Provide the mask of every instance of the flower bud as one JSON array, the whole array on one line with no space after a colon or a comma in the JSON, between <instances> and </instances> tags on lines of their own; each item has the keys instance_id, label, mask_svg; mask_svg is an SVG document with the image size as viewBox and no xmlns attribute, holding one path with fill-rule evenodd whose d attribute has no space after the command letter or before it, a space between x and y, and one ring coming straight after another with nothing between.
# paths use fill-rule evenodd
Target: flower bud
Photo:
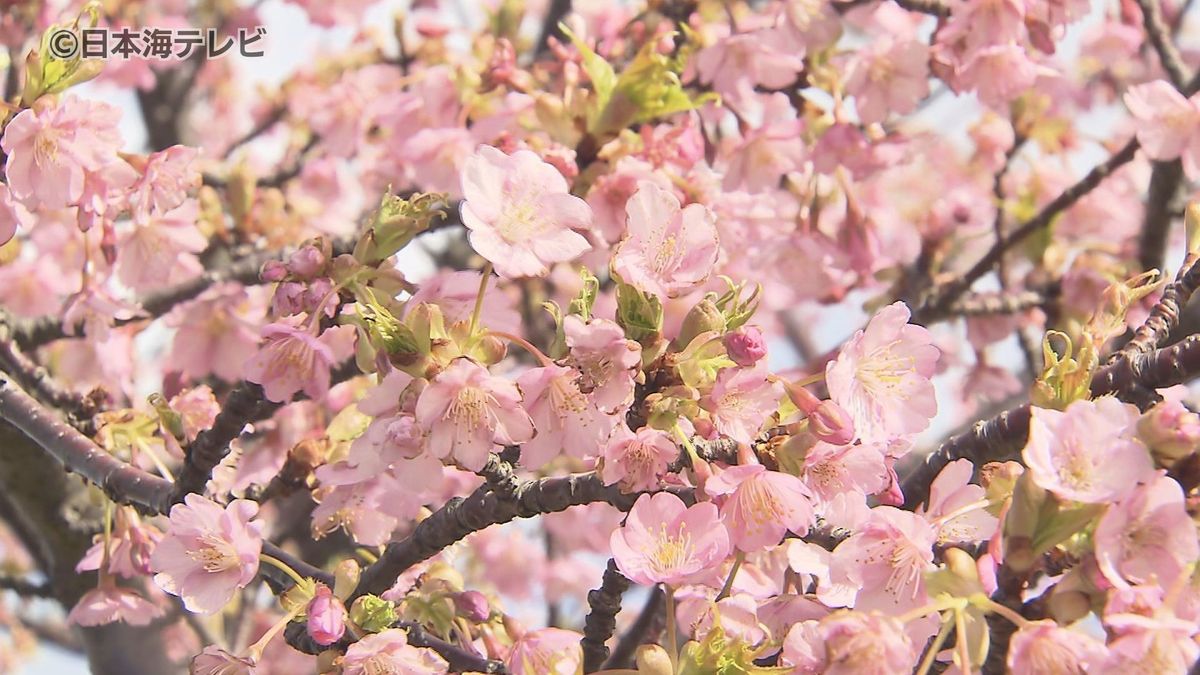
<instances>
[{"instance_id":1,"label":"flower bud","mask_svg":"<svg viewBox=\"0 0 1200 675\"><path fill-rule=\"evenodd\" d=\"M469 621L477 623L486 621L490 615L490 607L487 599L481 592L468 590L455 594L453 599L457 614Z\"/></svg>"},{"instance_id":2,"label":"flower bud","mask_svg":"<svg viewBox=\"0 0 1200 675\"><path fill-rule=\"evenodd\" d=\"M1068 625L1086 616L1091 610L1091 602L1089 597L1086 593L1076 590L1068 590L1059 592L1056 588L1050 595L1048 605L1050 616L1063 625Z\"/></svg>"},{"instance_id":3,"label":"flower bud","mask_svg":"<svg viewBox=\"0 0 1200 675\"><path fill-rule=\"evenodd\" d=\"M348 598L358 584L361 573L361 568L358 562L352 558L343 559L334 569L335 582L334 591L336 596L340 599Z\"/></svg>"},{"instance_id":4,"label":"flower bud","mask_svg":"<svg viewBox=\"0 0 1200 675\"><path fill-rule=\"evenodd\" d=\"M292 281L278 284L272 297L272 312L278 316L288 316L298 314L306 310L306 290L304 284Z\"/></svg>"},{"instance_id":5,"label":"flower bud","mask_svg":"<svg viewBox=\"0 0 1200 675\"><path fill-rule=\"evenodd\" d=\"M308 244L291 254L287 264L287 269L295 276L302 279L312 279L322 272L327 261L324 253L314 245Z\"/></svg>"},{"instance_id":6,"label":"flower bud","mask_svg":"<svg viewBox=\"0 0 1200 675\"><path fill-rule=\"evenodd\" d=\"M725 317L716 305L714 294L708 294L689 311L683 320L677 340L677 344L681 347L686 347L696 336L709 331L723 332L725 328Z\"/></svg>"},{"instance_id":7,"label":"flower bud","mask_svg":"<svg viewBox=\"0 0 1200 675\"><path fill-rule=\"evenodd\" d=\"M638 675L670 675L673 671L670 657L664 648L656 644L647 644L639 647L636 653L636 663Z\"/></svg>"},{"instance_id":8,"label":"flower bud","mask_svg":"<svg viewBox=\"0 0 1200 675\"><path fill-rule=\"evenodd\" d=\"M831 400L824 400L809 414L810 430L817 438L833 445L847 445L855 438L855 428L852 420L844 409L839 405Z\"/></svg>"},{"instance_id":9,"label":"flower bud","mask_svg":"<svg viewBox=\"0 0 1200 675\"><path fill-rule=\"evenodd\" d=\"M1156 460L1162 465L1169 468L1182 459L1195 453L1200 446L1200 415L1189 411L1179 401L1162 401L1141 416L1137 424L1137 436L1148 446Z\"/></svg>"},{"instance_id":10,"label":"flower bud","mask_svg":"<svg viewBox=\"0 0 1200 675\"><path fill-rule=\"evenodd\" d=\"M327 586L322 585L317 588L316 596L310 601L307 610L307 632L318 645L327 646L335 643L340 640L345 631L346 610L341 601L336 598Z\"/></svg>"},{"instance_id":11,"label":"flower bud","mask_svg":"<svg viewBox=\"0 0 1200 675\"><path fill-rule=\"evenodd\" d=\"M262 267L260 273L261 280L265 282L278 282L283 280L288 274L287 268L282 261L272 259L265 262Z\"/></svg>"},{"instance_id":12,"label":"flower bud","mask_svg":"<svg viewBox=\"0 0 1200 675\"><path fill-rule=\"evenodd\" d=\"M755 326L746 326L738 330L726 334L723 339L724 346L730 359L740 366L750 367L767 355L767 349L765 339L760 329Z\"/></svg>"}]
</instances>

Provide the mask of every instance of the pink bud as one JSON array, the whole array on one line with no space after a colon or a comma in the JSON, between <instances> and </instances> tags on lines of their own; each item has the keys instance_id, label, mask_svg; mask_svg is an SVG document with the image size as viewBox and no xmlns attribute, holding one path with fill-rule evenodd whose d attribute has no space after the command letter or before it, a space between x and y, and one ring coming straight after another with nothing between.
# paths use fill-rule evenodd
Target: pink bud
<instances>
[{"instance_id":1,"label":"pink bud","mask_svg":"<svg viewBox=\"0 0 1200 675\"><path fill-rule=\"evenodd\" d=\"M1137 436L1148 446L1155 457L1163 465L1168 467L1195 452L1200 446L1200 415L1190 412L1179 401L1164 401L1154 406L1141 417L1137 425Z\"/></svg>"},{"instance_id":2,"label":"pink bud","mask_svg":"<svg viewBox=\"0 0 1200 675\"><path fill-rule=\"evenodd\" d=\"M312 312L317 311L321 304L331 292L333 289L332 281L326 277L321 277L313 280L309 285L304 298L305 311ZM336 309L336 303L329 303L324 308L326 314L332 316Z\"/></svg>"},{"instance_id":3,"label":"pink bud","mask_svg":"<svg viewBox=\"0 0 1200 675\"><path fill-rule=\"evenodd\" d=\"M471 622L484 622L490 617L490 607L487 598L481 593L477 591L466 591L455 594L453 598L457 613Z\"/></svg>"},{"instance_id":4,"label":"pink bud","mask_svg":"<svg viewBox=\"0 0 1200 675\"><path fill-rule=\"evenodd\" d=\"M287 268L280 260L268 260L262 267L260 273L260 278L265 282L275 282L282 281L288 274Z\"/></svg>"},{"instance_id":5,"label":"pink bud","mask_svg":"<svg viewBox=\"0 0 1200 675\"><path fill-rule=\"evenodd\" d=\"M738 366L751 367L767 354L766 344L761 330L753 326L747 326L724 335L724 344L728 355Z\"/></svg>"},{"instance_id":6,"label":"pink bud","mask_svg":"<svg viewBox=\"0 0 1200 675\"><path fill-rule=\"evenodd\" d=\"M285 282L278 285L272 298L272 312L277 316L289 316L305 311L305 285L298 282Z\"/></svg>"},{"instance_id":7,"label":"pink bud","mask_svg":"<svg viewBox=\"0 0 1200 675\"><path fill-rule=\"evenodd\" d=\"M309 634L317 644L324 646L330 645L340 640L345 631L346 610L341 601L336 598L328 587L322 585L317 587L316 594L309 604L307 610L308 617L307 628Z\"/></svg>"},{"instance_id":8,"label":"pink bud","mask_svg":"<svg viewBox=\"0 0 1200 675\"><path fill-rule=\"evenodd\" d=\"M318 275L323 269L326 263L325 254L319 249L311 244L303 247L292 254L287 262L287 268L294 276L304 279L310 279Z\"/></svg>"},{"instance_id":9,"label":"pink bud","mask_svg":"<svg viewBox=\"0 0 1200 675\"><path fill-rule=\"evenodd\" d=\"M841 406L831 400L825 400L820 402L816 408L809 413L810 431L821 440L834 445L845 445L851 442L855 437L855 430L852 419Z\"/></svg>"}]
</instances>

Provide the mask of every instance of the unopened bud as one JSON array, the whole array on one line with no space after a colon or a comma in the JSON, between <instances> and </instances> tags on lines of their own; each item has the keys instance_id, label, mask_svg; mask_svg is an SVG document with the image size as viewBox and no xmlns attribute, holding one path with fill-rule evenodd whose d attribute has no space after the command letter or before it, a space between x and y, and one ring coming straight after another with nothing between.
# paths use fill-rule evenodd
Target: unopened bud
<instances>
[{"instance_id":1,"label":"unopened bud","mask_svg":"<svg viewBox=\"0 0 1200 675\"><path fill-rule=\"evenodd\" d=\"M316 594L309 604L307 610L307 629L310 636L318 645L327 646L333 644L340 640L345 631L346 610L341 601L335 597L332 592L327 586L322 585L317 588Z\"/></svg>"},{"instance_id":2,"label":"unopened bud","mask_svg":"<svg viewBox=\"0 0 1200 675\"><path fill-rule=\"evenodd\" d=\"M730 359L740 366L750 367L766 356L767 352L766 341L760 329L755 326L746 326L740 329L726 334L722 340Z\"/></svg>"},{"instance_id":3,"label":"unopened bud","mask_svg":"<svg viewBox=\"0 0 1200 675\"><path fill-rule=\"evenodd\" d=\"M487 620L490 615L490 606L486 597L481 592L468 590L458 593L453 596L454 603L457 614L471 622L479 623Z\"/></svg>"},{"instance_id":4,"label":"unopened bud","mask_svg":"<svg viewBox=\"0 0 1200 675\"><path fill-rule=\"evenodd\" d=\"M290 255L286 268L295 276L302 279L311 279L323 272L327 259L323 252L313 244L307 244Z\"/></svg>"},{"instance_id":5,"label":"unopened bud","mask_svg":"<svg viewBox=\"0 0 1200 675\"><path fill-rule=\"evenodd\" d=\"M1195 453L1200 447L1200 416L1188 410L1178 401L1164 401L1154 406L1139 418L1137 426L1137 435L1149 448L1160 465L1169 468L1181 460Z\"/></svg>"},{"instance_id":6,"label":"unopened bud","mask_svg":"<svg viewBox=\"0 0 1200 675\"><path fill-rule=\"evenodd\" d=\"M350 610L351 620L364 631L371 633L379 632L392 626L398 619L394 604L375 595L364 595L357 599L353 604Z\"/></svg>"},{"instance_id":7,"label":"unopened bud","mask_svg":"<svg viewBox=\"0 0 1200 675\"><path fill-rule=\"evenodd\" d=\"M636 653L636 663L638 675L671 675L673 671L670 657L664 648L656 644L647 644L639 647Z\"/></svg>"},{"instance_id":8,"label":"unopened bud","mask_svg":"<svg viewBox=\"0 0 1200 675\"><path fill-rule=\"evenodd\" d=\"M1091 603L1088 595L1078 590L1059 591L1055 590L1051 592L1048 604L1049 611L1052 618L1063 625L1068 625L1086 616L1091 610Z\"/></svg>"},{"instance_id":9,"label":"unopened bud","mask_svg":"<svg viewBox=\"0 0 1200 675\"><path fill-rule=\"evenodd\" d=\"M809 414L810 430L817 438L833 445L847 445L855 438L855 428L852 420L847 412L839 405L831 400L824 400Z\"/></svg>"},{"instance_id":10,"label":"unopened bud","mask_svg":"<svg viewBox=\"0 0 1200 675\"><path fill-rule=\"evenodd\" d=\"M268 260L262 267L260 273L260 278L265 282L278 282L283 280L288 274L287 268L282 261L276 260Z\"/></svg>"},{"instance_id":11,"label":"unopened bud","mask_svg":"<svg viewBox=\"0 0 1200 675\"><path fill-rule=\"evenodd\" d=\"M709 331L723 332L725 328L725 318L715 303L714 294L709 293L688 312L683 321L676 343L682 348L687 346L696 336Z\"/></svg>"},{"instance_id":12,"label":"unopened bud","mask_svg":"<svg viewBox=\"0 0 1200 675\"><path fill-rule=\"evenodd\" d=\"M1185 209L1185 219L1186 245L1188 254L1200 254L1200 202L1190 202Z\"/></svg>"}]
</instances>

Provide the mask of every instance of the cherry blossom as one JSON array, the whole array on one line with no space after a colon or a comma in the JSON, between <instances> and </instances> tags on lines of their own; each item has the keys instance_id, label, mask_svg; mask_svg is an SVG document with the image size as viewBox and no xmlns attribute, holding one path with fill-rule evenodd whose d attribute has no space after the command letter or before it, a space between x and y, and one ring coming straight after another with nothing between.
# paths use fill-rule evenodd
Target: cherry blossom
<instances>
[{"instance_id":1,"label":"cherry blossom","mask_svg":"<svg viewBox=\"0 0 1200 675\"><path fill-rule=\"evenodd\" d=\"M558 171L531 152L524 150L508 155L490 146L482 146L464 164L462 176L462 189L465 198L462 209L463 222L470 229L472 246L493 264L500 275L508 277L543 276L548 272L548 265L572 260L590 249L586 239L576 231L591 228L592 214L585 201L569 194L567 182Z\"/></svg>"},{"instance_id":2,"label":"cherry blossom","mask_svg":"<svg viewBox=\"0 0 1200 675\"><path fill-rule=\"evenodd\" d=\"M739 550L753 552L778 544L787 531L803 537L814 522L813 508L807 487L800 479L784 473L768 470L761 465L744 465L726 469L707 481L704 488L712 495L728 495L719 508L732 542Z\"/></svg>"},{"instance_id":3,"label":"cherry blossom","mask_svg":"<svg viewBox=\"0 0 1200 675\"><path fill-rule=\"evenodd\" d=\"M155 572L154 581L163 591L179 596L189 611L210 614L217 612L232 598L237 589L245 587L257 574L262 543L262 521L252 520L258 510L258 505L247 500L235 500L224 508L200 495L188 494L184 503L173 506L170 513L170 524L163 540L159 542L150 560L150 567Z\"/></svg>"},{"instance_id":4,"label":"cherry blossom","mask_svg":"<svg viewBox=\"0 0 1200 675\"><path fill-rule=\"evenodd\" d=\"M613 431L603 451L603 465L601 476L606 485L618 484L624 492L650 491L657 488L673 462L678 458L680 451L675 441L665 432L647 427L640 428L635 434L623 424L619 424Z\"/></svg>"},{"instance_id":5,"label":"cherry blossom","mask_svg":"<svg viewBox=\"0 0 1200 675\"><path fill-rule=\"evenodd\" d=\"M414 675L438 675L446 672L447 664L440 656L428 649L413 646L409 643L405 631L397 629L391 629L369 635L351 645L347 650L342 663L343 672L347 675L371 675L375 673L388 672L404 673Z\"/></svg>"},{"instance_id":6,"label":"cherry blossom","mask_svg":"<svg viewBox=\"0 0 1200 675\"><path fill-rule=\"evenodd\" d=\"M671 297L691 289L707 279L716 261L718 249L718 237L712 212L701 204L690 204L683 208L675 195L653 183L642 182L627 203L628 229L613 258L612 270L626 282L651 293Z\"/></svg>"},{"instance_id":7,"label":"cherry blossom","mask_svg":"<svg viewBox=\"0 0 1200 675\"><path fill-rule=\"evenodd\" d=\"M687 582L725 558L730 553L730 538L725 526L720 522L717 507L711 503L701 503L688 507L676 496L667 492L643 494L634 505L624 526L613 533L610 544L618 567L625 576L637 583L648 584L662 583L673 585Z\"/></svg>"}]
</instances>

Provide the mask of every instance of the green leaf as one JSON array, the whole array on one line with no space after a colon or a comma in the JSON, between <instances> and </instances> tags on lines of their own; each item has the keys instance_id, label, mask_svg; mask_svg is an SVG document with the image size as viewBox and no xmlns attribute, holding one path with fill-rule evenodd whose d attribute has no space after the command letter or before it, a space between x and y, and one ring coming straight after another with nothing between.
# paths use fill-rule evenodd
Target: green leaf
<instances>
[{"instance_id":1,"label":"green leaf","mask_svg":"<svg viewBox=\"0 0 1200 675\"><path fill-rule=\"evenodd\" d=\"M611 64L594 52L585 42L580 39L564 24L560 22L559 27L563 34L568 37L581 54L582 66L592 83L594 94L594 98L589 102L588 119L588 128L592 129L602 113L608 105L617 83L617 77Z\"/></svg>"},{"instance_id":2,"label":"green leaf","mask_svg":"<svg viewBox=\"0 0 1200 675\"><path fill-rule=\"evenodd\" d=\"M660 300L652 294L646 294L629 284L621 283L617 289L617 322L624 330L628 338L646 344L653 342L661 333L663 318L663 308Z\"/></svg>"}]
</instances>

